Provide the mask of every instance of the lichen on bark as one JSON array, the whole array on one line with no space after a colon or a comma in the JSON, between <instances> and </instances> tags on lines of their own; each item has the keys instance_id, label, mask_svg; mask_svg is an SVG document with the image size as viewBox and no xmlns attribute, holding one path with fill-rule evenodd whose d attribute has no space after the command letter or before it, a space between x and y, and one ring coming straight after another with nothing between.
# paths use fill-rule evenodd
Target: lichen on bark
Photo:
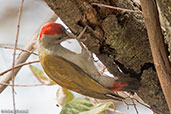
<instances>
[{"instance_id":1,"label":"lichen on bark","mask_svg":"<svg viewBox=\"0 0 171 114\"><path fill-rule=\"evenodd\" d=\"M147 34L143 21L142 15L139 16L141 16L141 20L136 18L135 15L133 17L132 15L127 13L128 14L124 14L118 18L114 15L109 16L103 21L102 26L102 27L105 32L105 36L106 38L105 43L109 45L110 45L111 48L115 49L117 54L115 54L115 61L117 61L123 64L127 70L129 69L133 69L137 74L141 72L141 68L144 64L145 63L153 63L151 53L149 46L148 37L147 39ZM119 18L122 18L122 20L126 20L124 22L120 22L121 19Z\"/></svg>"},{"instance_id":2,"label":"lichen on bark","mask_svg":"<svg viewBox=\"0 0 171 114\"><path fill-rule=\"evenodd\" d=\"M160 15L160 20L163 31L164 36L167 44L168 44L168 50L170 54L170 63L171 61L171 1L169 0L157 0L159 12L161 13L159 13Z\"/></svg>"},{"instance_id":3,"label":"lichen on bark","mask_svg":"<svg viewBox=\"0 0 171 114\"><path fill-rule=\"evenodd\" d=\"M169 114L169 110L168 110L166 101L164 99L163 101L164 97L164 96L162 92L161 93L162 89L161 91L159 80L156 77L157 74L155 73L153 68L149 68L149 69L143 71L143 73L141 77L141 84L142 84L138 92L138 94L141 98L145 98L143 100L152 107L152 109L158 110L159 111L163 111L163 114ZM161 108L158 108L159 107Z\"/></svg>"}]
</instances>

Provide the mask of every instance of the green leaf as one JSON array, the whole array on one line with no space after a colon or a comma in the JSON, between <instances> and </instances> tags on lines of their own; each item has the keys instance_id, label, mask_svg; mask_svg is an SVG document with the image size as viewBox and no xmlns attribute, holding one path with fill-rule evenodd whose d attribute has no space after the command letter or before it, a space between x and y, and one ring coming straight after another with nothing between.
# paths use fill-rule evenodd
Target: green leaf
<instances>
[{"instance_id":1,"label":"green leaf","mask_svg":"<svg viewBox=\"0 0 171 114\"><path fill-rule=\"evenodd\" d=\"M86 111L90 110L93 105L93 102L89 100L91 99L86 98L76 98L74 99L67 104L65 105L64 106L61 111L60 114L80 114L78 113Z\"/></svg>"},{"instance_id":2,"label":"green leaf","mask_svg":"<svg viewBox=\"0 0 171 114\"><path fill-rule=\"evenodd\" d=\"M66 100L65 104L69 103L70 101L74 99L74 97L73 93L68 90L63 88L65 93L67 97L66 96Z\"/></svg>"},{"instance_id":3,"label":"green leaf","mask_svg":"<svg viewBox=\"0 0 171 114\"><path fill-rule=\"evenodd\" d=\"M92 104L94 104L90 99L86 98L75 98L63 107L61 112L59 113L62 114L98 114L104 111L111 105L112 105L112 102L101 103L94 105Z\"/></svg>"},{"instance_id":4,"label":"green leaf","mask_svg":"<svg viewBox=\"0 0 171 114\"><path fill-rule=\"evenodd\" d=\"M42 83L45 84L57 84L55 82L48 78L44 75L43 71L36 67L32 65L29 65L30 68L35 77Z\"/></svg>"},{"instance_id":5,"label":"green leaf","mask_svg":"<svg viewBox=\"0 0 171 114\"><path fill-rule=\"evenodd\" d=\"M106 110L107 110L107 107L108 109L111 104L112 106L112 102L107 102L105 103L100 103L95 106L92 108L91 109L91 110L84 112L79 113L81 114L99 114Z\"/></svg>"},{"instance_id":6,"label":"green leaf","mask_svg":"<svg viewBox=\"0 0 171 114\"><path fill-rule=\"evenodd\" d=\"M59 104L63 106L69 102L73 99L74 99L74 95L71 93L73 92L71 92L67 89L60 87L57 91L56 97Z\"/></svg>"}]
</instances>

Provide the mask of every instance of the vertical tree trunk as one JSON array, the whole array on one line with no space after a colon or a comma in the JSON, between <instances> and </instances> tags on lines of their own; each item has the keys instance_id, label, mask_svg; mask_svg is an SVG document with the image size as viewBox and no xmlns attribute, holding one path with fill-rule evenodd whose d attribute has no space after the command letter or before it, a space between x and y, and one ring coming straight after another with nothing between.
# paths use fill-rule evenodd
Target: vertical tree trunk
<instances>
[{"instance_id":1,"label":"vertical tree trunk","mask_svg":"<svg viewBox=\"0 0 171 114\"><path fill-rule=\"evenodd\" d=\"M171 113L171 97L170 99L171 93L171 88L170 90L171 84L171 65L168 58L168 54L166 49L165 46L164 41L164 37L163 37L161 28L159 20L159 15L157 9L157 5L155 1L156 0L140 0L141 2L143 12L146 26L147 28L150 44L154 61L155 67L157 71L158 77L160 81L162 88L163 91L170 111Z\"/></svg>"}]
</instances>

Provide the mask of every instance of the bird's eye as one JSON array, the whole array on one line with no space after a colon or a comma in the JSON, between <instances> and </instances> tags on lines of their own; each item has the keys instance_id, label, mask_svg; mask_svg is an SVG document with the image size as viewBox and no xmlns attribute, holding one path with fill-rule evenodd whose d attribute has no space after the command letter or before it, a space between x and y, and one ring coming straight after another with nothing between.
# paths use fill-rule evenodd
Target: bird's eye
<instances>
[{"instance_id":1,"label":"bird's eye","mask_svg":"<svg viewBox=\"0 0 171 114\"><path fill-rule=\"evenodd\" d=\"M61 37L57 38L60 40L63 38Z\"/></svg>"}]
</instances>

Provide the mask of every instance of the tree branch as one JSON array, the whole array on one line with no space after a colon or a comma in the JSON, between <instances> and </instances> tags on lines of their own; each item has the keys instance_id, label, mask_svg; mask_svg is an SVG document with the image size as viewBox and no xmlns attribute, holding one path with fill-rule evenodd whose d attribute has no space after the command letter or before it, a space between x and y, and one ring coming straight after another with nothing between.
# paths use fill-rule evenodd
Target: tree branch
<instances>
[{"instance_id":1,"label":"tree branch","mask_svg":"<svg viewBox=\"0 0 171 114\"><path fill-rule=\"evenodd\" d=\"M155 0L140 0L142 7L143 12L145 20L145 24L147 28L149 39L151 49L154 62L156 70L157 70L158 77L164 94L166 100L170 111L171 113L171 97L170 99L171 93L171 88L170 90L171 84L171 65L168 58L167 52L165 47L164 40L162 33L162 31L160 25L159 16L157 8L157 5Z\"/></svg>"},{"instance_id":2,"label":"tree branch","mask_svg":"<svg viewBox=\"0 0 171 114\"><path fill-rule=\"evenodd\" d=\"M20 27L20 25L22 12L24 1L25 0L21 0L21 1L18 14L18 22L17 27L16 38L14 48L13 58L12 67L12 92L13 104L13 108L14 114L16 114L15 98L15 96L14 91L15 93L14 85L15 77L14 72L15 60L16 54L16 50L18 42Z\"/></svg>"},{"instance_id":3,"label":"tree branch","mask_svg":"<svg viewBox=\"0 0 171 114\"><path fill-rule=\"evenodd\" d=\"M16 60L15 67L17 65L25 62L31 54L27 52L23 52L18 56L20 57ZM35 44L38 36L38 32L37 32L31 41L32 42L29 42L27 46L26 46L24 50L28 50L31 51L35 49ZM6 75L5 75L3 79L2 79L0 83L9 83L10 79L11 81L12 76L12 72L11 71ZM43 23L43 24L49 22L56 21L57 17L55 14L51 14L49 17L48 15L49 19L48 20ZM16 68L14 71L14 76L16 76L19 71L22 67L18 67L20 68ZM6 85L0 85L0 93L8 86Z\"/></svg>"},{"instance_id":4,"label":"tree branch","mask_svg":"<svg viewBox=\"0 0 171 114\"><path fill-rule=\"evenodd\" d=\"M136 13L140 13L141 14L143 12L139 11L133 10L121 8L120 7L116 7L108 5L95 3L92 3L92 5L96 5L96 6L109 8L118 10L127 12Z\"/></svg>"},{"instance_id":5,"label":"tree branch","mask_svg":"<svg viewBox=\"0 0 171 114\"><path fill-rule=\"evenodd\" d=\"M25 52L36 55L37 57L38 55L39 54L32 52L34 51L25 50L20 48L16 48L16 50L21 50L19 51ZM0 48L9 49L13 49L15 48L11 47L0 45Z\"/></svg>"},{"instance_id":6,"label":"tree branch","mask_svg":"<svg viewBox=\"0 0 171 114\"><path fill-rule=\"evenodd\" d=\"M18 64L13 67L6 70L0 73L0 77L1 76L10 71L17 68L23 67L23 66L31 64L40 62L38 59L37 61L27 62Z\"/></svg>"}]
</instances>

